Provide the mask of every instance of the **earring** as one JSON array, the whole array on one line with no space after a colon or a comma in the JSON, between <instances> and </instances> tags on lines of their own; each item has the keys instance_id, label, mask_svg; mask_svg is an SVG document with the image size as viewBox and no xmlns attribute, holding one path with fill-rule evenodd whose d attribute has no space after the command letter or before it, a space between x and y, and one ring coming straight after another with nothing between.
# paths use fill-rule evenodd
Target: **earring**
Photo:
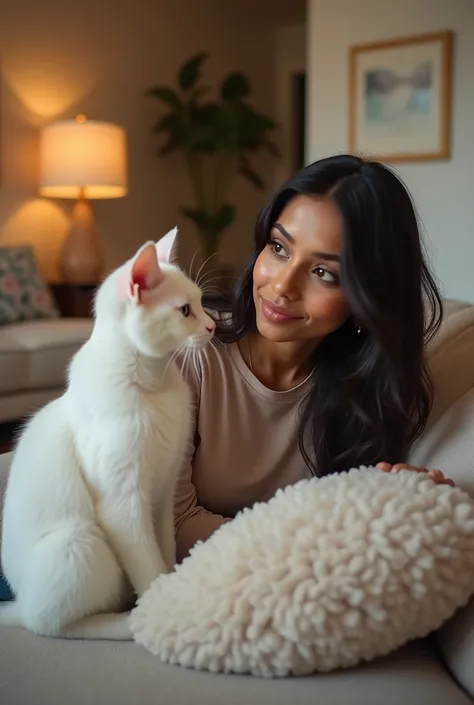
<instances>
[{"instance_id":1,"label":"earring","mask_svg":"<svg viewBox=\"0 0 474 705\"><path fill-rule=\"evenodd\" d=\"M357 325L356 328L356 333L359 334L361 333L361 329L362 330L360 325Z\"/></svg>"}]
</instances>

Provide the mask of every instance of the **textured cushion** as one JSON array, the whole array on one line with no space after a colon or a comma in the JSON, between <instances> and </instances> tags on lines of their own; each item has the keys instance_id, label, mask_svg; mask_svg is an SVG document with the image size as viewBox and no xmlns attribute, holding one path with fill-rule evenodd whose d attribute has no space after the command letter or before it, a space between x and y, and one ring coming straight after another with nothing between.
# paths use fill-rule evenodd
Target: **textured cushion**
<instances>
[{"instance_id":1,"label":"textured cushion","mask_svg":"<svg viewBox=\"0 0 474 705\"><path fill-rule=\"evenodd\" d=\"M157 578L132 612L131 625L135 639L165 662L220 672L250 673L261 676L297 675L350 667L394 650L411 639L423 637L437 628L474 594L474 503L462 489L435 485L426 475L407 471L389 475L370 468L317 479L304 480L277 493L269 502L256 504L219 529L206 543L198 544L174 573Z\"/></svg>"},{"instance_id":2,"label":"textured cushion","mask_svg":"<svg viewBox=\"0 0 474 705\"><path fill-rule=\"evenodd\" d=\"M4 394L9 392L54 387L64 384L66 369L72 356L91 334L93 324L91 319L56 319L32 321L0 327L0 393Z\"/></svg>"},{"instance_id":3,"label":"textured cushion","mask_svg":"<svg viewBox=\"0 0 474 705\"><path fill-rule=\"evenodd\" d=\"M52 294L40 275L32 249L26 245L22 247L0 247L0 325L16 322L44 318L58 318L59 313Z\"/></svg>"},{"instance_id":4,"label":"textured cushion","mask_svg":"<svg viewBox=\"0 0 474 705\"><path fill-rule=\"evenodd\" d=\"M60 705L129 705L135 701L143 705L240 705L253 702L258 705L378 705L472 705L472 701L455 683L433 654L422 644L413 644L386 658L380 659L358 669L313 677L282 680L265 680L242 676L225 676L193 671L162 664L148 652L132 643L83 642L41 638L23 630L0 628L0 676L2 705Z\"/></svg>"}]
</instances>

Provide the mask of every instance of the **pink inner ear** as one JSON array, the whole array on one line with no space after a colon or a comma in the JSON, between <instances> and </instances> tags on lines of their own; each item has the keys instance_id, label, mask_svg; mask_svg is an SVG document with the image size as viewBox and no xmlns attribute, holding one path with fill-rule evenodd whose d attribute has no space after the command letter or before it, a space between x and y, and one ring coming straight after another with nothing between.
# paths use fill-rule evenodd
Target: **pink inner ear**
<instances>
[{"instance_id":1,"label":"pink inner ear","mask_svg":"<svg viewBox=\"0 0 474 705\"><path fill-rule=\"evenodd\" d=\"M132 264L130 278L130 282L132 289L136 284L141 291L154 289L160 284L163 278L163 274L158 261L156 249L154 242L146 245L140 250Z\"/></svg>"}]
</instances>

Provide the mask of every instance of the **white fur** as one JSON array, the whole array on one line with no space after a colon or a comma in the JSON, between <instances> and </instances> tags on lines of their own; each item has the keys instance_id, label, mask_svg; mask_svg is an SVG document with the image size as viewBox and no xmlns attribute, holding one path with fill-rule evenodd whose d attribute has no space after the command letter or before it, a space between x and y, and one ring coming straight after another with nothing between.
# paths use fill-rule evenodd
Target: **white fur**
<instances>
[{"instance_id":1,"label":"white fur","mask_svg":"<svg viewBox=\"0 0 474 705\"><path fill-rule=\"evenodd\" d=\"M387 653L411 639L425 636L449 618L474 592L474 502L461 489L435 485L425 474L408 471L388 475L372 468L316 479L304 480L279 492L272 500L244 511L231 522L223 526L205 543L198 544L173 574L158 577L132 612L130 623L136 641L166 662L211 671L246 673L269 677L281 677L351 667Z\"/></svg>"},{"instance_id":2,"label":"white fur","mask_svg":"<svg viewBox=\"0 0 474 705\"><path fill-rule=\"evenodd\" d=\"M189 350L206 343L212 334L212 321L202 309L200 289L170 262L176 231L172 231L158 243L146 243L134 258L112 273L100 287L96 301L96 318L92 335L71 361L68 388L60 398L42 408L27 424L15 452L5 497L1 559L3 571L16 597L15 603L0 608L0 623L21 625L38 634L63 637L131 639L127 614L120 614L133 591L141 596L157 576L173 569L175 558L173 507L176 475L181 463L189 431L190 393L171 355L186 345ZM192 314L185 318L179 307L190 303Z\"/></svg>"}]
</instances>

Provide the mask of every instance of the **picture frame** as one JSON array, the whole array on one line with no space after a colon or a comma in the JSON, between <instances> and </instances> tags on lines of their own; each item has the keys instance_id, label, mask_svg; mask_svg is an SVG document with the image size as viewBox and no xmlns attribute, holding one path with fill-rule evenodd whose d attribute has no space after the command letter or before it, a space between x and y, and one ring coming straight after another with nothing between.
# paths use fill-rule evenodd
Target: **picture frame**
<instances>
[{"instance_id":1,"label":"picture frame","mask_svg":"<svg viewBox=\"0 0 474 705\"><path fill-rule=\"evenodd\" d=\"M453 32L447 30L427 34L411 36L351 46L349 60L349 146L350 152L388 162L407 162L448 159L450 155Z\"/></svg>"}]
</instances>

